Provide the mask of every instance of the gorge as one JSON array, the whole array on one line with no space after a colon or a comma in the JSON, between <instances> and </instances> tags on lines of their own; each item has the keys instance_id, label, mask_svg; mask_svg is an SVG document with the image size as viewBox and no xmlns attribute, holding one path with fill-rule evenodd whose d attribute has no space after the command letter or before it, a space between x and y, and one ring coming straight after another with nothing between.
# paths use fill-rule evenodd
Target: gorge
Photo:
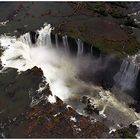
<instances>
[{"instance_id":1,"label":"gorge","mask_svg":"<svg viewBox=\"0 0 140 140\"><path fill-rule=\"evenodd\" d=\"M44 26L39 30L26 33L18 38L11 36L1 35L0 40L1 46L3 49L3 53L1 57L2 67L1 73L4 73L6 69L11 68L17 69L19 75L23 72L31 69L36 66L43 71L44 78L46 82L37 92L42 91L49 84L52 95L50 97L50 101L52 104L56 102L56 96L63 100L67 104L71 106L79 113L83 115L92 117L97 120L105 123L108 126L117 129L121 126L126 127L140 119L140 114L133 109L129 108L128 104L134 102L133 95L132 97L128 94L124 94L126 100L120 100L113 92L112 87L116 87L119 92L127 92L127 90L131 90L135 92L136 85L137 79L139 72L139 55L132 56L125 59L122 62L114 56L105 55L101 54L99 50L93 46L90 45L80 39L74 39L70 38L66 35L61 37L57 34L52 34L52 28L50 24L44 24ZM92 104L93 110L98 109L97 113L88 114L84 109L85 105L81 101L83 96L87 96L90 101L90 107ZM36 106L39 102L35 103ZM72 45L69 43L71 41ZM34 101L31 103L34 104Z\"/></svg>"}]
</instances>

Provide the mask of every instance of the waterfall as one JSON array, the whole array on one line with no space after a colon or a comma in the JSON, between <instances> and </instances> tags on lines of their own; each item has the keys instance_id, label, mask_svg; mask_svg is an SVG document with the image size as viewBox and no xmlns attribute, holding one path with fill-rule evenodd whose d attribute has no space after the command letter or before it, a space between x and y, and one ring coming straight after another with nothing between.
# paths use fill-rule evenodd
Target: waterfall
<instances>
[{"instance_id":1,"label":"waterfall","mask_svg":"<svg viewBox=\"0 0 140 140\"><path fill-rule=\"evenodd\" d=\"M52 47L51 40L51 34L50 36L51 32L52 29L50 25L48 25L46 26L40 30L38 31L39 35L36 43L38 47L39 46L47 46Z\"/></svg>"},{"instance_id":2,"label":"waterfall","mask_svg":"<svg viewBox=\"0 0 140 140\"><path fill-rule=\"evenodd\" d=\"M63 43L65 50L66 53L69 53L69 46L67 38L67 36L66 35L62 37L63 41Z\"/></svg>"},{"instance_id":3,"label":"waterfall","mask_svg":"<svg viewBox=\"0 0 140 140\"><path fill-rule=\"evenodd\" d=\"M30 37L30 33L27 33L17 38L15 36L11 37L7 36L4 35L0 37L0 42L1 46L4 50L4 51L1 57L1 63L4 68L9 68L9 67L18 69L18 73L19 72L25 71L32 68L36 66L42 69L44 77L46 78L46 82L49 83L51 91L52 91L53 95L56 95L62 99L66 99L67 98L71 95L71 91L69 86L68 88L65 83L69 82L69 78L75 81L75 76L77 72L77 69L75 63L70 58L68 55L62 55L62 52L60 52L55 49L50 48L50 44L52 47L53 45L51 41L51 29L50 25L46 25L45 27L40 30L37 31L38 37L34 44L33 45ZM64 39L65 47L68 48L68 45L67 36L64 36ZM35 35L34 38L35 40Z\"/></svg>"},{"instance_id":4,"label":"waterfall","mask_svg":"<svg viewBox=\"0 0 140 140\"><path fill-rule=\"evenodd\" d=\"M82 41L83 40L78 39L77 44L78 47L77 56L81 56L83 53L83 45L84 45Z\"/></svg>"},{"instance_id":5,"label":"waterfall","mask_svg":"<svg viewBox=\"0 0 140 140\"><path fill-rule=\"evenodd\" d=\"M130 90L135 88L135 86L137 78L139 71L139 63L137 61L137 57L138 57L136 54L135 56L129 57L128 58L128 59L123 60L123 61L120 68L119 72L114 76L114 80L116 85L121 87L122 90L126 90L128 89Z\"/></svg>"},{"instance_id":6,"label":"waterfall","mask_svg":"<svg viewBox=\"0 0 140 140\"><path fill-rule=\"evenodd\" d=\"M31 40L30 36L30 35L31 34L28 33L24 34L24 35L20 37L20 41L21 41L25 44L30 46L31 48L32 44Z\"/></svg>"},{"instance_id":7,"label":"waterfall","mask_svg":"<svg viewBox=\"0 0 140 140\"><path fill-rule=\"evenodd\" d=\"M35 36L36 44L38 46L47 46L51 47L52 46L51 39L51 34L50 36L51 32L52 29L50 25L48 25L46 26L40 30L38 30ZM30 33L27 33L25 34L20 37L20 41L21 41L27 45L29 45L31 47L33 45L31 39ZM38 34L38 39L37 37Z\"/></svg>"},{"instance_id":8,"label":"waterfall","mask_svg":"<svg viewBox=\"0 0 140 140\"><path fill-rule=\"evenodd\" d=\"M80 98L85 94L89 95L89 96L93 97L95 105L100 108L109 107L105 110L112 108L108 114L105 112L108 119L112 121L115 117L114 125L118 123L120 124L128 122L128 123L139 119L135 114L133 110L128 108L125 104L116 99L112 93L108 91L104 91L101 87L97 87L85 81L85 82L81 81L77 76L78 72L79 72L79 68L77 68L77 59L73 58L68 55L63 55L54 49L50 48L50 44L52 47L50 34L51 32L51 28L49 24L43 28L41 30L37 31L39 35L35 43L36 47L32 47L31 39L29 33L25 34L19 38L6 36L0 36L0 43L2 48L3 46L4 51L1 57L1 63L4 68L17 68L19 72L28 70L36 66L42 69L46 82L49 83L52 94L57 96L65 101L71 100L75 105L76 100L76 105L80 105L77 101L80 101ZM129 81L131 85L137 76L139 69L138 65L132 61L125 60L122 64L120 71L116 76L118 83L121 81L121 84ZM78 56L83 54L83 47L84 43L79 39L75 42L77 42L77 49L78 47L77 54ZM63 42L66 48L68 48L68 44L67 37L63 36ZM115 111L115 115L112 116L112 111ZM91 47L87 50L92 52ZM78 63L82 63L83 64L80 60ZM58 40L57 36L55 40ZM58 43L58 41L55 42ZM79 107L76 108L79 109Z\"/></svg>"},{"instance_id":9,"label":"waterfall","mask_svg":"<svg viewBox=\"0 0 140 140\"><path fill-rule=\"evenodd\" d=\"M58 41L58 36L59 35L55 34L55 38L56 46L57 50L59 48Z\"/></svg>"}]
</instances>

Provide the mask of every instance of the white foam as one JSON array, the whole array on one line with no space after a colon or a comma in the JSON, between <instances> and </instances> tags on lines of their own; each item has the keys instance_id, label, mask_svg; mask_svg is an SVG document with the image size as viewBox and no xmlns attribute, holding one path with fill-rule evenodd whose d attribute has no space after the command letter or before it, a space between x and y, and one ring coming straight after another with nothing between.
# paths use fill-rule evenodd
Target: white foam
<instances>
[{"instance_id":1,"label":"white foam","mask_svg":"<svg viewBox=\"0 0 140 140\"><path fill-rule=\"evenodd\" d=\"M49 95L48 100L50 103L55 103L56 101L56 99L54 95Z\"/></svg>"},{"instance_id":2,"label":"white foam","mask_svg":"<svg viewBox=\"0 0 140 140\"><path fill-rule=\"evenodd\" d=\"M140 120L138 120L133 123L133 124L137 126L138 127L138 131L136 135L137 138L140 139Z\"/></svg>"},{"instance_id":3,"label":"white foam","mask_svg":"<svg viewBox=\"0 0 140 140\"><path fill-rule=\"evenodd\" d=\"M110 128L109 134L111 134L111 133L116 131L116 129L112 128Z\"/></svg>"},{"instance_id":4,"label":"white foam","mask_svg":"<svg viewBox=\"0 0 140 140\"><path fill-rule=\"evenodd\" d=\"M71 121L77 122L76 118L72 116L70 118Z\"/></svg>"},{"instance_id":5,"label":"white foam","mask_svg":"<svg viewBox=\"0 0 140 140\"><path fill-rule=\"evenodd\" d=\"M10 20L5 20L7 21L0 22L0 26L6 26L6 25L9 21Z\"/></svg>"},{"instance_id":6,"label":"white foam","mask_svg":"<svg viewBox=\"0 0 140 140\"><path fill-rule=\"evenodd\" d=\"M36 45L32 45L31 42L30 38L29 33L24 34L24 35L19 38L7 36L1 36L0 39L1 46L5 49L1 58L2 64L2 66L6 68L8 67L17 68L19 72L24 71L25 71L34 67L35 66L41 68L46 79L50 86L52 93L56 95L62 99L65 99L69 97L70 93L71 93L69 89L66 85L66 82L71 79L74 79L74 76L76 71L75 67L70 59L64 55L55 50L54 50L49 46L51 41L50 40L50 35L51 29L50 25L46 25L45 27L38 31L39 32L39 36Z\"/></svg>"}]
</instances>

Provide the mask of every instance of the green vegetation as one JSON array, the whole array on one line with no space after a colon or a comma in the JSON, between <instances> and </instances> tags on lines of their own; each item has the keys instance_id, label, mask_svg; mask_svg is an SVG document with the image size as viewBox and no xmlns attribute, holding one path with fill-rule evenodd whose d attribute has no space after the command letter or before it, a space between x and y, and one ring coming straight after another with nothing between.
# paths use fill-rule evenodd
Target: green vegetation
<instances>
[{"instance_id":1,"label":"green vegetation","mask_svg":"<svg viewBox=\"0 0 140 140\"><path fill-rule=\"evenodd\" d=\"M108 14L104 7L98 7L100 8L95 8L95 10L93 10L103 16L108 16Z\"/></svg>"},{"instance_id":2,"label":"green vegetation","mask_svg":"<svg viewBox=\"0 0 140 140\"><path fill-rule=\"evenodd\" d=\"M123 8L127 8L127 2L111 2L109 3L115 6L117 6Z\"/></svg>"},{"instance_id":3,"label":"green vegetation","mask_svg":"<svg viewBox=\"0 0 140 140\"><path fill-rule=\"evenodd\" d=\"M137 27L137 26L134 21L133 18L129 17L128 17L126 19L125 17L124 24L126 26Z\"/></svg>"},{"instance_id":4,"label":"green vegetation","mask_svg":"<svg viewBox=\"0 0 140 140\"><path fill-rule=\"evenodd\" d=\"M45 118L43 116L39 116L37 119L37 124L39 125L43 125L44 121L45 123Z\"/></svg>"},{"instance_id":5,"label":"green vegetation","mask_svg":"<svg viewBox=\"0 0 140 140\"><path fill-rule=\"evenodd\" d=\"M124 129L123 133L122 131L122 138L135 138L133 139L137 138L132 132L127 129Z\"/></svg>"},{"instance_id":6,"label":"green vegetation","mask_svg":"<svg viewBox=\"0 0 140 140\"><path fill-rule=\"evenodd\" d=\"M115 54L120 57L123 57L127 55L127 54L132 55L136 53L137 53L140 48L140 44L133 38L131 38L126 42L115 42L104 40L94 40L94 45L95 47L100 49L103 53L110 53L108 54L112 53Z\"/></svg>"},{"instance_id":7,"label":"green vegetation","mask_svg":"<svg viewBox=\"0 0 140 140\"><path fill-rule=\"evenodd\" d=\"M122 18L126 17L126 13L125 15L124 13L117 10L113 10L111 13L110 11L110 15L114 18Z\"/></svg>"},{"instance_id":8,"label":"green vegetation","mask_svg":"<svg viewBox=\"0 0 140 140\"><path fill-rule=\"evenodd\" d=\"M80 38L85 41L89 43L94 45L94 47L98 48L101 52L107 54L111 54L111 53L115 54L120 57L125 57L127 55L133 55L138 52L139 49L140 51L140 43L138 43L136 39L132 37L128 37L130 38L126 41L111 41L103 39L102 38L98 39L94 38L94 39L93 41L90 37L88 38L84 38L80 31L74 26L69 26L69 30L64 32L64 33L73 38ZM81 28L80 26L80 30L82 30Z\"/></svg>"},{"instance_id":9,"label":"green vegetation","mask_svg":"<svg viewBox=\"0 0 140 140\"><path fill-rule=\"evenodd\" d=\"M98 20L98 16L102 15L104 16L108 16L107 18L105 17L99 17L103 19L103 21L107 21L109 19L110 22L115 23L119 25L124 25L126 26L121 26L121 30L123 30L127 37L124 40L123 38L118 40L117 37L113 39L111 38L113 37L106 38L106 34L105 33L105 38L96 36L96 32L99 33L96 30L96 27L93 26L95 31L95 33L90 32L88 35L88 30L90 30L86 21L82 22L77 22L77 24L66 24L63 28L62 26L61 35L65 35L66 34L71 37L74 38L79 38L89 43L89 44L93 44L93 46L99 49L102 53L109 54L113 53L120 57L124 57L127 55L133 55L139 51L140 49L140 44L136 39L136 38L131 35L132 33L133 32L131 27L137 27L132 17L127 16L125 12L122 12L126 10L122 9L127 6L127 4L116 2L115 4L114 2L110 3L99 2L94 4L89 2L87 3L86 4L86 8L90 10L94 13L95 17L95 19L94 19L90 21L94 24L98 24L98 22L96 23L96 19ZM109 16L111 16L116 19L113 19ZM102 34L102 29L100 30L101 34ZM112 25L115 26L115 24Z\"/></svg>"},{"instance_id":10,"label":"green vegetation","mask_svg":"<svg viewBox=\"0 0 140 140\"><path fill-rule=\"evenodd\" d=\"M97 2L95 6L91 6L88 2L87 5L87 7L88 9L93 11L94 12L99 14L103 16L108 16L108 11L107 13L106 8L104 4L105 3L102 3L98 2L98 4Z\"/></svg>"},{"instance_id":11,"label":"green vegetation","mask_svg":"<svg viewBox=\"0 0 140 140\"><path fill-rule=\"evenodd\" d=\"M122 18L126 17L126 15L122 10L122 8L127 8L127 3L117 2L112 2L108 3L99 2L94 5L96 6L93 6L89 3L87 3L87 7L88 9L94 11L92 12L97 13L103 16L107 16L110 15L114 18ZM108 6L107 8L106 3Z\"/></svg>"},{"instance_id":12,"label":"green vegetation","mask_svg":"<svg viewBox=\"0 0 140 140\"><path fill-rule=\"evenodd\" d=\"M56 124L60 122L60 118L57 116L53 118L55 123L56 123Z\"/></svg>"}]
</instances>

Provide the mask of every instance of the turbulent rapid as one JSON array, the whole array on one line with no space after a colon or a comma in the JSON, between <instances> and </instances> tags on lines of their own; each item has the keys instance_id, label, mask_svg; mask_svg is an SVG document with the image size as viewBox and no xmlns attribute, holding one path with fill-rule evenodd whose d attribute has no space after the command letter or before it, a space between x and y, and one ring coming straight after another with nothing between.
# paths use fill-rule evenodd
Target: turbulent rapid
<instances>
[{"instance_id":1,"label":"turbulent rapid","mask_svg":"<svg viewBox=\"0 0 140 140\"><path fill-rule=\"evenodd\" d=\"M77 46L77 53L75 57L72 57L70 53L70 47L67 40L67 36L63 36L62 39L63 45L58 44L58 37L56 34L55 37L56 47L51 42L51 32L52 28L48 23L44 27L37 31L38 36L35 37L35 43L32 43L29 32L27 33L19 37L19 38L7 36L4 35L0 37L0 41L1 45L4 50L2 57L1 55L2 67L3 65L2 73L7 68L12 67L10 68L15 68L18 70L19 74L23 71L30 69L36 66L42 69L44 76L49 84L51 90L53 94L59 97L65 102L69 104L76 109L79 113L83 113L81 107L82 106L80 100L84 95L91 97L92 103L95 106L99 109L99 117L96 119L106 119L112 123L110 124L116 127L120 124L126 126L140 119L140 115L133 110L129 108L125 102L122 102L117 99L114 94L109 91L105 90L101 87L91 84L80 79L78 76L80 70L79 65L83 63L82 60L87 58L83 56L83 46L84 46L83 42L79 39L76 40ZM118 83L120 79L123 82L127 80L127 73L125 77L121 76L125 71L120 70L119 76L115 77L121 77L121 79L118 78ZM130 68L130 71L138 71L137 68ZM93 52L92 48L91 46L89 54ZM121 65L125 65L126 61ZM123 69L124 66L121 66L121 69ZM135 81L135 76L132 75ZM55 97L52 99L55 100ZM130 83L134 81L130 81Z\"/></svg>"}]
</instances>

